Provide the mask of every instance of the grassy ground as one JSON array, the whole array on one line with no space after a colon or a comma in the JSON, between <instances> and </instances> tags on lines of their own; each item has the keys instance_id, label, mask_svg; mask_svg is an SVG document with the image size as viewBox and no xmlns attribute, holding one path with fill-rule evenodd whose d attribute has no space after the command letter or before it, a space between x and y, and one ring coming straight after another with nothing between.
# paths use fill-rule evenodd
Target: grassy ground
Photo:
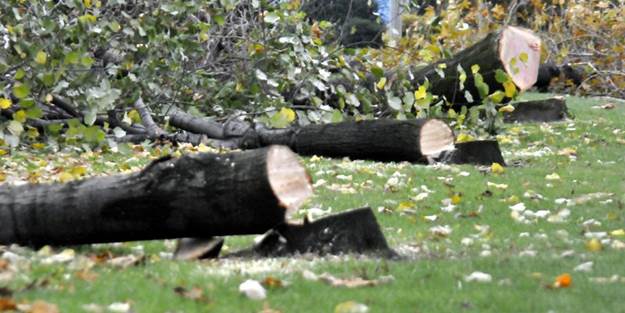
<instances>
[{"instance_id":1,"label":"grassy ground","mask_svg":"<svg viewBox=\"0 0 625 313\"><path fill-rule=\"evenodd\" d=\"M457 166L424 166L405 163L385 163L307 158L305 163L317 185L316 195L306 207L335 212L365 206L373 207L390 244L407 257L404 261L371 260L357 257L293 258L248 261L232 260L193 262L176 262L167 259L172 249L172 241L145 242L84 247L63 251L46 248L36 251L12 247L0 260L0 291L6 297L25 304L40 300L55 304L64 312L128 311L124 304L136 312L333 312L339 303L355 300L375 312L625 312L625 174L625 106L619 103L611 110L591 108L610 101L570 97L566 101L576 119L561 123L512 125L499 137L507 162L512 165L499 174L492 173L491 167ZM6 180L47 181L138 169L152 158L169 152L150 148L101 154L69 152L52 156L45 146L41 151L17 151L0 159L0 175ZM356 288L332 287L322 282L303 279L303 271L326 272L341 278L374 278L391 275L395 281L377 286ZM238 293L238 285L249 278L264 280L268 277L287 286L268 289L267 300L251 301ZM143 256L142 261L126 267L109 264L111 257ZM252 237L228 238L226 248L232 250L249 245ZM554 286L556 276L569 273L573 281L566 289ZM491 282L467 281L467 276L477 271L492 275ZM574 268L590 261L593 267L581 271ZM546 97L529 93L526 98Z\"/></svg>"}]
</instances>

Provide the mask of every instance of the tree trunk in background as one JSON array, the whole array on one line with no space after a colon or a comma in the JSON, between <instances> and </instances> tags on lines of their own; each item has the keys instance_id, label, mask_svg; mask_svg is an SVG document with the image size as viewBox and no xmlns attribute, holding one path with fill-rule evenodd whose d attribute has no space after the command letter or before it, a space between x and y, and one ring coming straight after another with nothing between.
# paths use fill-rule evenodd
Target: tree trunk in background
<instances>
[{"instance_id":1,"label":"tree trunk in background","mask_svg":"<svg viewBox=\"0 0 625 313\"><path fill-rule=\"evenodd\" d=\"M471 106L481 104L482 99L475 85L474 76L471 71L472 65L479 65L479 72L483 77L484 82L489 88L489 93L504 89L501 83L497 82L495 75L497 69L501 69L509 75L517 89L524 91L533 86L537 79L540 55L541 40L529 30L522 28L508 26L497 32L492 33L472 46L458 53L451 58L430 65L420 69L413 69L415 87L429 80L429 90L432 94L445 98L457 108L463 105ZM464 89L460 88L459 81L460 73L457 66L462 67L467 77L464 83ZM520 60L520 54L528 56L526 61ZM465 96L465 92L470 92L472 100ZM440 71L444 73L441 77Z\"/></svg>"},{"instance_id":2,"label":"tree trunk in background","mask_svg":"<svg viewBox=\"0 0 625 313\"><path fill-rule=\"evenodd\" d=\"M262 146L277 144L288 146L300 155L315 155L331 157L348 157L354 159L364 159L380 161L398 161L427 162L427 156L437 154L452 147L454 140L453 132L449 126L439 120L425 119L406 121L383 119L352 122L347 122L319 125L311 125L274 130L262 129L255 130L258 137L255 143Z\"/></svg>"}]
</instances>

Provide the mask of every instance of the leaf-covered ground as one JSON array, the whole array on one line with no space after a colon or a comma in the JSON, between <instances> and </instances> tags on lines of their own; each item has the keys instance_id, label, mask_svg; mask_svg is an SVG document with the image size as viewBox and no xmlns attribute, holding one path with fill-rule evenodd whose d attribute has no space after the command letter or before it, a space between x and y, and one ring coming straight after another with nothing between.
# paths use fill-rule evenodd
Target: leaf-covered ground
<instances>
[{"instance_id":1,"label":"leaf-covered ground","mask_svg":"<svg viewBox=\"0 0 625 313\"><path fill-rule=\"evenodd\" d=\"M303 159L316 185L316 195L296 218L307 214L315 216L366 206L373 208L390 244L407 259L402 261L373 260L354 256L316 258L309 256L279 259L179 262L170 260L174 241L161 241L58 248L44 247L37 251L19 247L0 247L0 311L13 309L30 312L364 312L565 312L617 312L625 308L625 175L625 104L610 100L569 97L567 102L576 119L560 123L509 125L499 139L510 167L435 166L310 158ZM185 153L205 149L138 146L105 152L37 145L27 150L1 151L0 180L14 183L58 181L138 170L152 159L170 153ZM258 280L266 287L266 299L253 300L239 292L239 286L248 279ZM253 237L227 238L226 251L250 245ZM252 282L250 295L262 296ZM527 94L525 98L537 98L545 95Z\"/></svg>"}]
</instances>

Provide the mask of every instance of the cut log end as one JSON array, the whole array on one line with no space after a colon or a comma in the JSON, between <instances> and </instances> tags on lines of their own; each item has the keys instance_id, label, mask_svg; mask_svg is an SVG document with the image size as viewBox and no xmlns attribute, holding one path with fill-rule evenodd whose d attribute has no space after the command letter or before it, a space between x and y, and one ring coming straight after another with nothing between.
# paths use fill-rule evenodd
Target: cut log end
<instances>
[{"instance_id":1,"label":"cut log end","mask_svg":"<svg viewBox=\"0 0 625 313\"><path fill-rule=\"evenodd\" d=\"M420 131L419 141L421 153L425 156L433 156L438 154L443 151L453 149L454 145L454 135L452 129L446 124L439 120L428 120L422 127Z\"/></svg>"},{"instance_id":2,"label":"cut log end","mask_svg":"<svg viewBox=\"0 0 625 313\"><path fill-rule=\"evenodd\" d=\"M540 38L529 30L521 28L509 26L502 31L499 43L499 53L500 59L504 66L505 71L509 74L516 86L522 91L526 90L533 86L537 79L540 60L541 42Z\"/></svg>"},{"instance_id":3,"label":"cut log end","mask_svg":"<svg viewBox=\"0 0 625 313\"><path fill-rule=\"evenodd\" d=\"M313 193L310 177L300 162L297 155L285 146L271 146L268 152L267 159L267 174L271 188L280 202L286 209L286 215L288 216L298 210L299 208Z\"/></svg>"}]
</instances>

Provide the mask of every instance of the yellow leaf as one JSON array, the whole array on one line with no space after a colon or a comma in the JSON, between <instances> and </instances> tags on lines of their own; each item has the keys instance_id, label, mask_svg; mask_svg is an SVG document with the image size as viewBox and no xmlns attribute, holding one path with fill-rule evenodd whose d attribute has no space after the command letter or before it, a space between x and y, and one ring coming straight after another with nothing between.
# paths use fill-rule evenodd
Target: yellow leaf
<instances>
[{"instance_id":1,"label":"yellow leaf","mask_svg":"<svg viewBox=\"0 0 625 313\"><path fill-rule=\"evenodd\" d=\"M385 85L387 81L386 77L383 77L377 82L376 87L380 90L384 89Z\"/></svg>"},{"instance_id":2,"label":"yellow leaf","mask_svg":"<svg viewBox=\"0 0 625 313\"><path fill-rule=\"evenodd\" d=\"M92 4L91 0L83 0L83 3L86 8L90 8L92 5Z\"/></svg>"},{"instance_id":3,"label":"yellow leaf","mask_svg":"<svg viewBox=\"0 0 625 313\"><path fill-rule=\"evenodd\" d=\"M427 95L427 91L425 86L423 85L419 86L419 87L417 91L415 91L414 96L416 100L424 99Z\"/></svg>"},{"instance_id":4,"label":"yellow leaf","mask_svg":"<svg viewBox=\"0 0 625 313\"><path fill-rule=\"evenodd\" d=\"M0 182L4 182L6 179L6 174L4 172L0 172Z\"/></svg>"},{"instance_id":5,"label":"yellow leaf","mask_svg":"<svg viewBox=\"0 0 625 313\"><path fill-rule=\"evenodd\" d=\"M27 115L25 111L23 110L19 110L13 114L13 119L18 122L23 123L26 121L27 117Z\"/></svg>"},{"instance_id":6,"label":"yellow leaf","mask_svg":"<svg viewBox=\"0 0 625 313\"><path fill-rule=\"evenodd\" d=\"M63 183L73 180L74 178L72 174L68 172L62 171L58 176L58 180Z\"/></svg>"},{"instance_id":7,"label":"yellow leaf","mask_svg":"<svg viewBox=\"0 0 625 313\"><path fill-rule=\"evenodd\" d=\"M34 149L39 150L43 149L45 146L45 144L41 143L33 143L32 146Z\"/></svg>"},{"instance_id":8,"label":"yellow leaf","mask_svg":"<svg viewBox=\"0 0 625 313\"><path fill-rule=\"evenodd\" d=\"M139 112L136 110L134 109L128 112L128 117L131 119L132 123L136 123L137 124L141 123L141 118Z\"/></svg>"},{"instance_id":9,"label":"yellow leaf","mask_svg":"<svg viewBox=\"0 0 625 313\"><path fill-rule=\"evenodd\" d=\"M293 110L289 108L284 107L280 110L280 114L285 117L288 122L290 123L295 120L296 115L294 111Z\"/></svg>"},{"instance_id":10,"label":"yellow leaf","mask_svg":"<svg viewBox=\"0 0 625 313\"><path fill-rule=\"evenodd\" d=\"M335 313L353 313L368 312L369 308L365 305L354 301L348 301L339 304L335 307L334 312Z\"/></svg>"},{"instance_id":11,"label":"yellow leaf","mask_svg":"<svg viewBox=\"0 0 625 313\"><path fill-rule=\"evenodd\" d=\"M464 133L460 133L457 137L456 141L458 142L456 143L461 143L465 142L474 141L475 139L472 135Z\"/></svg>"},{"instance_id":12,"label":"yellow leaf","mask_svg":"<svg viewBox=\"0 0 625 313\"><path fill-rule=\"evenodd\" d=\"M74 166L70 171L73 176L78 177L86 175L87 171L86 167L82 166Z\"/></svg>"},{"instance_id":13,"label":"yellow leaf","mask_svg":"<svg viewBox=\"0 0 625 313\"><path fill-rule=\"evenodd\" d=\"M457 205L461 202L462 198L460 194L454 194L451 198L451 202L453 205Z\"/></svg>"},{"instance_id":14,"label":"yellow leaf","mask_svg":"<svg viewBox=\"0 0 625 313\"><path fill-rule=\"evenodd\" d=\"M508 105L502 107L497 111L504 113L509 113L514 111L515 109L513 105L508 104Z\"/></svg>"},{"instance_id":15,"label":"yellow leaf","mask_svg":"<svg viewBox=\"0 0 625 313\"><path fill-rule=\"evenodd\" d=\"M11 107L12 103L13 102L9 99L2 97L4 98L0 98L0 109L7 109Z\"/></svg>"},{"instance_id":16,"label":"yellow leaf","mask_svg":"<svg viewBox=\"0 0 625 313\"><path fill-rule=\"evenodd\" d=\"M592 238L594 239L590 239L586 244L586 248L588 251L595 252L601 251L603 247L601 242L596 238Z\"/></svg>"},{"instance_id":17,"label":"yellow leaf","mask_svg":"<svg viewBox=\"0 0 625 313\"><path fill-rule=\"evenodd\" d=\"M481 67L477 64L475 64L471 66L471 70L473 74L475 74L479 72L480 68Z\"/></svg>"},{"instance_id":18,"label":"yellow leaf","mask_svg":"<svg viewBox=\"0 0 625 313\"><path fill-rule=\"evenodd\" d=\"M0 156L3 156L7 154L8 152L6 150L2 149L0 149Z\"/></svg>"},{"instance_id":19,"label":"yellow leaf","mask_svg":"<svg viewBox=\"0 0 625 313\"><path fill-rule=\"evenodd\" d=\"M545 179L548 180L559 180L561 179L559 175L556 173L551 173L553 174L549 174L545 176Z\"/></svg>"},{"instance_id":20,"label":"yellow leaf","mask_svg":"<svg viewBox=\"0 0 625 313\"><path fill-rule=\"evenodd\" d=\"M505 171L504 167L500 164L495 162L496 163L492 163L491 168L491 172L495 174L503 174Z\"/></svg>"},{"instance_id":21,"label":"yellow leaf","mask_svg":"<svg viewBox=\"0 0 625 313\"><path fill-rule=\"evenodd\" d=\"M35 62L42 65L46 63L47 61L47 54L43 51L38 51L35 57Z\"/></svg>"},{"instance_id":22,"label":"yellow leaf","mask_svg":"<svg viewBox=\"0 0 625 313\"><path fill-rule=\"evenodd\" d=\"M616 229L618 230L614 230L610 232L610 235L615 237L620 236L625 236L625 230L623 229Z\"/></svg>"},{"instance_id":23,"label":"yellow leaf","mask_svg":"<svg viewBox=\"0 0 625 313\"><path fill-rule=\"evenodd\" d=\"M513 204L513 205L519 203L520 201L520 200L517 195L513 195L504 200L506 203Z\"/></svg>"},{"instance_id":24,"label":"yellow leaf","mask_svg":"<svg viewBox=\"0 0 625 313\"><path fill-rule=\"evenodd\" d=\"M508 81L503 84L505 92L506 97L510 98L514 97L517 91L516 88L515 84L511 81Z\"/></svg>"},{"instance_id":25,"label":"yellow leaf","mask_svg":"<svg viewBox=\"0 0 625 313\"><path fill-rule=\"evenodd\" d=\"M400 202L397 208L397 210L401 211L403 210L410 209L415 207L415 203L411 201L404 201Z\"/></svg>"}]
</instances>

